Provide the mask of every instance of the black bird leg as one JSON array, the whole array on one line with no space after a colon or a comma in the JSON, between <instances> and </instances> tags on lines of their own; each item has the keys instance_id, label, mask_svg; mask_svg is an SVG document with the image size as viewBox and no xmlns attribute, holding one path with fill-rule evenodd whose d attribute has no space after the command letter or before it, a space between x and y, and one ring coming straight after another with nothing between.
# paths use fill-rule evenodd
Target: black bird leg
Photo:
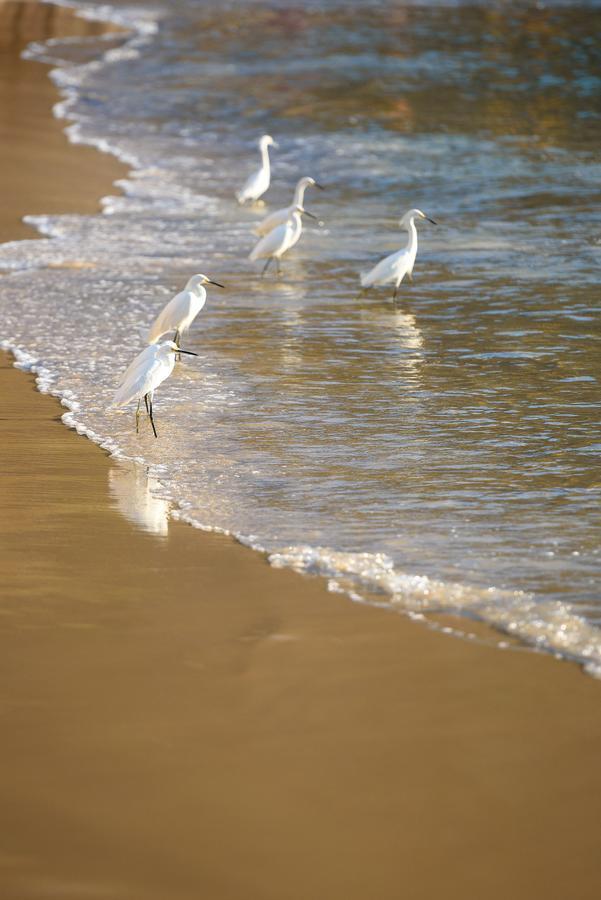
<instances>
[{"instance_id":1,"label":"black bird leg","mask_svg":"<svg viewBox=\"0 0 601 900\"><path fill-rule=\"evenodd\" d=\"M155 438L158 438L158 436L155 425L153 415L153 407L152 398L149 398L148 404L149 406L149 416ZM145 400L148 396L150 395L145 395Z\"/></svg>"}]
</instances>

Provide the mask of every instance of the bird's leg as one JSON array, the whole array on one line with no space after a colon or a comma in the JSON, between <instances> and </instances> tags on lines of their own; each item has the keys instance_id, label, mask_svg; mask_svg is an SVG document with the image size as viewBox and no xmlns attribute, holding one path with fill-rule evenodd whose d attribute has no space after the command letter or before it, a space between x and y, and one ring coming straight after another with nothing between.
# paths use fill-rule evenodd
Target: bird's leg
<instances>
[{"instance_id":1,"label":"bird's leg","mask_svg":"<svg viewBox=\"0 0 601 900\"><path fill-rule=\"evenodd\" d=\"M273 257L269 257L262 271L261 276L262 277L265 275L269 266L272 261Z\"/></svg>"},{"instance_id":2,"label":"bird's leg","mask_svg":"<svg viewBox=\"0 0 601 900\"><path fill-rule=\"evenodd\" d=\"M176 329L174 339L174 341L178 348L179 348L180 344L180 340L181 338L179 329ZM181 361L181 354L177 352L175 358L177 361Z\"/></svg>"},{"instance_id":3,"label":"bird's leg","mask_svg":"<svg viewBox=\"0 0 601 900\"><path fill-rule=\"evenodd\" d=\"M282 274L281 273L280 259L278 258L276 258L276 270L278 275Z\"/></svg>"},{"instance_id":4,"label":"bird's leg","mask_svg":"<svg viewBox=\"0 0 601 900\"><path fill-rule=\"evenodd\" d=\"M136 433L139 433L139 426L140 404L140 399L138 399L137 407L135 416L136 428Z\"/></svg>"},{"instance_id":5,"label":"bird's leg","mask_svg":"<svg viewBox=\"0 0 601 900\"><path fill-rule=\"evenodd\" d=\"M392 298L393 303L394 302L396 302L397 298L399 285L397 284L395 287Z\"/></svg>"},{"instance_id":6,"label":"bird's leg","mask_svg":"<svg viewBox=\"0 0 601 900\"><path fill-rule=\"evenodd\" d=\"M407 273L406 273L409 280L412 284L413 280L412 273L408 271Z\"/></svg>"},{"instance_id":7,"label":"bird's leg","mask_svg":"<svg viewBox=\"0 0 601 900\"><path fill-rule=\"evenodd\" d=\"M148 415L150 415L150 412L148 400L148 394L144 395L144 399L146 410Z\"/></svg>"},{"instance_id":8,"label":"bird's leg","mask_svg":"<svg viewBox=\"0 0 601 900\"><path fill-rule=\"evenodd\" d=\"M149 394L144 397L149 397L149 416L151 423L152 428L155 438L158 438L158 436L155 425L153 415L153 407L152 398Z\"/></svg>"}]
</instances>

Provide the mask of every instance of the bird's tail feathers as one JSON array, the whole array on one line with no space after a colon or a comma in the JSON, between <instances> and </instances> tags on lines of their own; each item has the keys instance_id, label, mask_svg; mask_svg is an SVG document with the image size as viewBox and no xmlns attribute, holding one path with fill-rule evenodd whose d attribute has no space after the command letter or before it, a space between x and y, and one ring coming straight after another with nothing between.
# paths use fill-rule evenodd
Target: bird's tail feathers
<instances>
[{"instance_id":1,"label":"bird's tail feathers","mask_svg":"<svg viewBox=\"0 0 601 900\"><path fill-rule=\"evenodd\" d=\"M124 396L126 396L126 393L121 386L115 393L112 399L108 405L106 409L114 409L124 405L128 402L123 400Z\"/></svg>"}]
</instances>

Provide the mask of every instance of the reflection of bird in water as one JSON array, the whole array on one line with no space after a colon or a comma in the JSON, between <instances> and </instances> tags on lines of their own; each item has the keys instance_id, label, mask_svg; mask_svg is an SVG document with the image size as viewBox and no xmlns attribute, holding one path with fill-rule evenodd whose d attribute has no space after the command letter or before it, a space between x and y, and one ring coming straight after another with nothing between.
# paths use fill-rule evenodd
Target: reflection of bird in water
<instances>
[{"instance_id":1,"label":"reflection of bird in water","mask_svg":"<svg viewBox=\"0 0 601 900\"><path fill-rule=\"evenodd\" d=\"M168 531L169 502L158 497L152 492L158 488L158 483L155 479L149 478L142 466L134 463L116 463L109 469L108 478L110 493L120 513L132 523L147 532L159 535L166 535Z\"/></svg>"},{"instance_id":2,"label":"reflection of bird in water","mask_svg":"<svg viewBox=\"0 0 601 900\"><path fill-rule=\"evenodd\" d=\"M416 388L420 377L420 371L424 362L424 355L423 350L424 340L423 335L417 324L414 316L395 310L393 314L393 322L391 330L389 320L388 327L392 334L396 334L397 341L396 367L409 382Z\"/></svg>"},{"instance_id":3,"label":"reflection of bird in water","mask_svg":"<svg viewBox=\"0 0 601 900\"><path fill-rule=\"evenodd\" d=\"M405 275L411 280L418 247L418 240L415 219L420 218L435 224L437 223L418 209L414 208L404 214L399 224L409 232L409 237L406 247L384 258L369 272L361 275L361 284L363 288L391 283L395 283L395 288L392 300L396 300L398 289Z\"/></svg>"},{"instance_id":4,"label":"reflection of bird in water","mask_svg":"<svg viewBox=\"0 0 601 900\"><path fill-rule=\"evenodd\" d=\"M415 316L401 311L396 308L391 312L379 311L376 316L376 324L381 327L381 332L385 345L385 358L402 376L407 378L410 383L416 383L424 360L424 336L417 324ZM371 315L366 311L365 316L369 315L370 324L374 323L373 307Z\"/></svg>"},{"instance_id":5,"label":"reflection of bird in water","mask_svg":"<svg viewBox=\"0 0 601 900\"><path fill-rule=\"evenodd\" d=\"M417 325L415 317L413 314L404 313L397 309L395 309L392 315L392 332L397 334L399 343L403 349L409 349L421 352L424 342L423 334ZM389 331L391 327L391 320L389 315L386 320Z\"/></svg>"},{"instance_id":6,"label":"reflection of bird in water","mask_svg":"<svg viewBox=\"0 0 601 900\"><path fill-rule=\"evenodd\" d=\"M270 164L268 148L271 146L277 148L277 144L270 135L263 135L259 141L259 145L261 156L261 167L249 177L242 188L236 195L239 203L243 204L248 201L256 201L268 190L270 183Z\"/></svg>"},{"instance_id":7,"label":"reflection of bird in water","mask_svg":"<svg viewBox=\"0 0 601 900\"><path fill-rule=\"evenodd\" d=\"M300 179L297 183L292 202L291 207L283 208L275 211L262 220L254 229L254 233L260 236L267 234L277 226L286 222L290 214L290 209L294 207L303 207L305 191L308 186L314 186L322 190L325 189L312 178L307 176Z\"/></svg>"}]
</instances>

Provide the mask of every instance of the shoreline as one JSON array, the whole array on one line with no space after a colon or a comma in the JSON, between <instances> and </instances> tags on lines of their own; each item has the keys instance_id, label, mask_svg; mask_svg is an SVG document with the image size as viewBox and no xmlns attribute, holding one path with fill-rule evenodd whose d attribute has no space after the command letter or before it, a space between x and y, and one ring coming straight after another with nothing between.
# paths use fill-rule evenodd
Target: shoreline
<instances>
[{"instance_id":1,"label":"shoreline","mask_svg":"<svg viewBox=\"0 0 601 900\"><path fill-rule=\"evenodd\" d=\"M0 512L4 590L0 613L0 650L5 672L0 698L6 733L0 753L0 817L6 837L0 858L0 889L14 900L55 896L177 898L356 898L439 897L533 898L596 897L601 874L595 833L601 808L601 721L599 685L570 664L532 653L512 653L448 637L391 611L364 606L327 591L325 581L270 567L264 558L230 539L171 520L162 535L145 532L118 511L136 500L136 487L102 449L63 425L58 400L36 391L33 376L18 372L2 353L0 365L5 401L1 417L4 490ZM91 148L70 145L51 112L52 88L43 65L30 61L29 84L46 105L45 125L70 178L55 181L56 196L81 211L96 209L123 165ZM10 148L42 167L38 140L42 119L36 111L35 129L21 127ZM21 230L13 223L35 198L29 183L2 211L2 227L16 239ZM89 152L97 181L91 182L78 159Z\"/></svg>"},{"instance_id":2,"label":"shoreline","mask_svg":"<svg viewBox=\"0 0 601 900\"><path fill-rule=\"evenodd\" d=\"M0 106L5 111L0 126L0 142L2 146L2 165L0 181L4 209L0 221L0 242L42 237L36 228L22 221L21 215L92 214L100 211L100 198L110 192L115 193L114 181L127 175L128 167L112 156L85 145L71 145L64 133L69 121L55 118L52 109L62 98L46 73L52 66L20 57L27 43L55 35L92 37L113 32L118 39L119 34L114 25L78 18L70 8L26 0L7 2L1 1L0 6ZM84 190L72 190L73 184L86 186ZM74 150L65 153L65 144ZM25 196L28 200L26 209L22 202ZM41 80L38 70L45 76Z\"/></svg>"}]
</instances>

